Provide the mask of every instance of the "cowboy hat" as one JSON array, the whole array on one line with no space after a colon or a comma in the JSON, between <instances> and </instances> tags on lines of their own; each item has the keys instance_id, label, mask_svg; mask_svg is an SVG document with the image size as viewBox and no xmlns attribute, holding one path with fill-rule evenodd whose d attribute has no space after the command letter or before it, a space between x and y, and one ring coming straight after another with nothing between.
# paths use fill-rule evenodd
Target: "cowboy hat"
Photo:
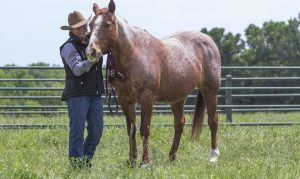
<instances>
[{"instance_id":1,"label":"cowboy hat","mask_svg":"<svg viewBox=\"0 0 300 179\"><path fill-rule=\"evenodd\" d=\"M77 28L84 25L88 23L91 18L90 16L88 19L85 19L83 15L78 11L74 11L70 13L68 17L68 24L69 24L68 26L66 25L60 27L61 30L70 30L72 28Z\"/></svg>"}]
</instances>

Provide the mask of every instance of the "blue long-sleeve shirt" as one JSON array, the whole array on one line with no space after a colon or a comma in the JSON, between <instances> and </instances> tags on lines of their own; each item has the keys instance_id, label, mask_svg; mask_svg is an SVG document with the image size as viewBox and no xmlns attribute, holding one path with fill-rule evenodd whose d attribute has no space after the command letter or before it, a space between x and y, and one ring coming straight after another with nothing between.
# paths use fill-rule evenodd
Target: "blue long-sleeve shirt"
<instances>
[{"instance_id":1,"label":"blue long-sleeve shirt","mask_svg":"<svg viewBox=\"0 0 300 179\"><path fill-rule=\"evenodd\" d=\"M79 76L86 72L88 72L93 64L87 60L85 60L83 61L81 57L72 43L66 43L63 47L61 52L61 56L64 58L66 63L70 68L75 76Z\"/></svg>"}]
</instances>

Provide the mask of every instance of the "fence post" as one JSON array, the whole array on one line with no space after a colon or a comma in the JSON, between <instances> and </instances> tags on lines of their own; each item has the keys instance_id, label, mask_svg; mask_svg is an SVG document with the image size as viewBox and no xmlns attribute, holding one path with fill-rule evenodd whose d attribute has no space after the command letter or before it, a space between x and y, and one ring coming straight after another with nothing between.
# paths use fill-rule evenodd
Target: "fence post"
<instances>
[{"instance_id":1,"label":"fence post","mask_svg":"<svg viewBox=\"0 0 300 179\"><path fill-rule=\"evenodd\" d=\"M232 102L232 89L226 89L226 106L230 106L231 107L227 107L226 110L226 122L232 123L233 122L232 119L232 106L231 108ZM230 75L226 75L226 87L232 87L232 76Z\"/></svg>"}]
</instances>

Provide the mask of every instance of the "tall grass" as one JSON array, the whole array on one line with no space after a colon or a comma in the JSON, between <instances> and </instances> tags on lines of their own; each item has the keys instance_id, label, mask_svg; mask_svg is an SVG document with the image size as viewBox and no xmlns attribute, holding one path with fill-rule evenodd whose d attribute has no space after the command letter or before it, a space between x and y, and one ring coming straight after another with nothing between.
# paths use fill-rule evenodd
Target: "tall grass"
<instances>
[{"instance_id":1,"label":"tall grass","mask_svg":"<svg viewBox=\"0 0 300 179\"><path fill-rule=\"evenodd\" d=\"M218 138L220 153L219 161L215 164L209 163L210 139L209 130L206 125L199 140L193 143L189 142L189 134L190 126L186 126L183 135L176 162L169 164L168 157L168 153L172 143L173 131L173 127L158 127L153 124L151 136L151 153L152 159L150 164L146 169L138 168L129 168L125 163L128 157L128 141L125 128L119 128L115 127L105 128L104 133L92 162L93 165L91 171L82 170L80 171L68 171L68 129L0 129L0 178L300 178L300 126L245 127L241 127L221 125L219 128L219 134ZM173 120L171 116L155 115L152 123L161 122L168 122L172 123ZM122 123L123 119L117 118L106 118L106 123ZM277 114L271 114L258 114L263 119L276 118ZM142 142L138 136L138 160L141 161L141 150ZM244 120L250 121L253 119L246 119L249 115L238 116ZM295 119L300 116L293 114Z\"/></svg>"}]
</instances>

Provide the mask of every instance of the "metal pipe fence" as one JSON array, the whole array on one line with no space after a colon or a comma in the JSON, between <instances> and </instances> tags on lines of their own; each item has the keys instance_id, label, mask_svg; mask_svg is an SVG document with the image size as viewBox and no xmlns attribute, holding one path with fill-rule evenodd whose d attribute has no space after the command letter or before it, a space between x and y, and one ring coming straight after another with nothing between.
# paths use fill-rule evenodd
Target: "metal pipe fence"
<instances>
[{"instance_id":1,"label":"metal pipe fence","mask_svg":"<svg viewBox=\"0 0 300 179\"><path fill-rule=\"evenodd\" d=\"M285 81L300 80L300 76L253 76L243 77L231 75L231 71L246 70L258 70L262 71L275 70L289 70L291 71L300 70L300 66L294 67L275 67L267 66L245 67L230 67L226 66L221 68L225 72L221 79L222 83L218 97L220 102L218 106L218 111L221 112L226 113L226 120L229 124L233 122L232 115L233 112L246 112L269 111L279 111L283 112L288 111L298 111L300 108L300 104L259 104L250 100L255 100L263 98L291 98L300 96L299 90L300 86L243 86L239 86L234 82L242 82L265 81L272 82L281 80ZM47 78L38 78L34 79L20 78L9 79L11 78L0 78L0 101L6 100L16 101L10 104L18 104L18 100L44 100L43 105L4 105L0 102L0 115L34 114L54 114L63 114L67 113L65 104L60 101L61 97L58 93L62 92L65 79L49 77ZM63 70L63 67L35 66L22 67L14 66L1 66L0 70L42 70L43 72L47 70ZM40 83L47 82L56 82L60 84L60 87L30 86L3 86L2 83L16 83L25 84L32 82ZM192 113L194 110L195 96L196 98L195 91L186 98L185 112ZM162 103L155 103L153 113L171 113L170 106ZM105 102L104 109L105 114L109 112L107 104ZM27 95L33 92L38 92L42 95ZM246 102L242 103L241 100L244 100L249 98L250 104ZM45 92L50 93L56 92L52 95L45 95ZM140 106L137 104L137 112L140 112ZM52 100L50 104L46 104L47 100ZM14 95L6 95L10 93ZM225 74L228 72L229 75Z\"/></svg>"}]
</instances>

